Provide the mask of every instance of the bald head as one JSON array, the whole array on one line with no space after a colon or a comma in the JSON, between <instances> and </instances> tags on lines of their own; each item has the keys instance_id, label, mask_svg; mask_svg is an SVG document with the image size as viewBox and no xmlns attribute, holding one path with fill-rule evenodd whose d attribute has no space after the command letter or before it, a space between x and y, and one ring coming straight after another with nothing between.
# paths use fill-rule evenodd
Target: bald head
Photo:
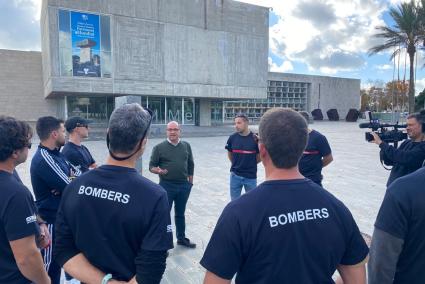
<instances>
[{"instance_id":1,"label":"bald head","mask_svg":"<svg viewBox=\"0 0 425 284\"><path fill-rule=\"evenodd\" d=\"M180 138L180 128L179 123L175 121L172 121L167 124L167 138L173 143L178 143L178 142Z\"/></svg>"}]
</instances>

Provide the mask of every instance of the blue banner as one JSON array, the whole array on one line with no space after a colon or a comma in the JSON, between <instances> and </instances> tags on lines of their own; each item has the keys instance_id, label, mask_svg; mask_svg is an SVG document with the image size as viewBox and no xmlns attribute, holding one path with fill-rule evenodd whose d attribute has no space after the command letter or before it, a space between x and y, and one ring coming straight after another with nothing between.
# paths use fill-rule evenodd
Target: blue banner
<instances>
[{"instance_id":1,"label":"blue banner","mask_svg":"<svg viewBox=\"0 0 425 284\"><path fill-rule=\"evenodd\" d=\"M72 46L72 54L73 76L97 77L101 77L100 46L100 19L99 15L76 12L71 12L71 24Z\"/></svg>"}]
</instances>

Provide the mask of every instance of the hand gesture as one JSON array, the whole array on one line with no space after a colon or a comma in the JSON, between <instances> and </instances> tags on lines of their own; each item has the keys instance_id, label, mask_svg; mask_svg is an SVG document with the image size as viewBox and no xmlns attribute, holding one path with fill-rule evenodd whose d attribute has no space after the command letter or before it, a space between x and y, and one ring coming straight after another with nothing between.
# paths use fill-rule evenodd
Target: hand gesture
<instances>
[{"instance_id":1,"label":"hand gesture","mask_svg":"<svg viewBox=\"0 0 425 284\"><path fill-rule=\"evenodd\" d=\"M371 132L371 134L374 138L375 139L371 141L369 141L378 145L380 145L382 142L381 138L379 137L377 133L373 132Z\"/></svg>"},{"instance_id":2,"label":"hand gesture","mask_svg":"<svg viewBox=\"0 0 425 284\"><path fill-rule=\"evenodd\" d=\"M164 175L168 173L168 170L166 169L162 169L159 167L157 167L157 173L160 175Z\"/></svg>"}]
</instances>

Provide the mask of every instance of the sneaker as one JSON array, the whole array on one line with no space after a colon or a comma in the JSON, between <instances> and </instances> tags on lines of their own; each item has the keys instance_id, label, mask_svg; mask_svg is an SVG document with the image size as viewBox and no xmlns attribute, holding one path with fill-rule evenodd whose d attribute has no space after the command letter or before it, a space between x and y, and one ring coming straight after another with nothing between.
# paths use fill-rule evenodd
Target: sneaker
<instances>
[{"instance_id":1,"label":"sneaker","mask_svg":"<svg viewBox=\"0 0 425 284\"><path fill-rule=\"evenodd\" d=\"M188 238L183 238L185 239L181 239L177 240L177 244L180 245L184 246L188 248L196 248L196 244L191 242Z\"/></svg>"}]
</instances>

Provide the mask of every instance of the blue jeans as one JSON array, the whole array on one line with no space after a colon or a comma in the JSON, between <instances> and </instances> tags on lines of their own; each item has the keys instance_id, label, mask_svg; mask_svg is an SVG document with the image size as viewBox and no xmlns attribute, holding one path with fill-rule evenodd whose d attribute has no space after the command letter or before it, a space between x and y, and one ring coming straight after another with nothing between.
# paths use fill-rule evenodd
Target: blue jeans
<instances>
[{"instance_id":1,"label":"blue jeans","mask_svg":"<svg viewBox=\"0 0 425 284\"><path fill-rule=\"evenodd\" d=\"M185 238L185 211L187 202L192 188L192 184L188 182L178 183L171 182L167 181L160 181L160 185L166 190L169 204L170 212L174 201L175 220L176 232L176 236L179 241Z\"/></svg>"},{"instance_id":2,"label":"blue jeans","mask_svg":"<svg viewBox=\"0 0 425 284\"><path fill-rule=\"evenodd\" d=\"M232 172L231 171L230 180L230 194L231 200L233 200L241 196L242 187L244 187L245 191L246 192L247 192L253 189L257 186L257 178L251 179L240 176L237 175Z\"/></svg>"}]
</instances>

